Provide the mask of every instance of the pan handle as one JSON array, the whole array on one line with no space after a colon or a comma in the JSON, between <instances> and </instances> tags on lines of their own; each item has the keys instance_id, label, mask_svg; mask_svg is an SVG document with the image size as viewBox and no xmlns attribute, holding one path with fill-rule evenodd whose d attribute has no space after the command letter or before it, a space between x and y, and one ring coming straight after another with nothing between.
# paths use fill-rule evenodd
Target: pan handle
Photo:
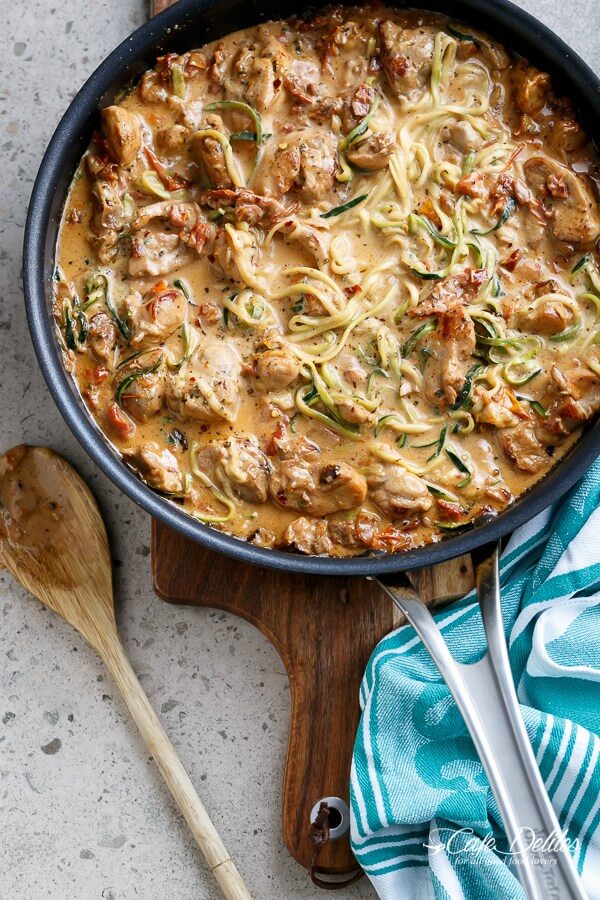
<instances>
[{"instance_id":1,"label":"pan handle","mask_svg":"<svg viewBox=\"0 0 600 900\"><path fill-rule=\"evenodd\" d=\"M515 859L515 869L529 900L543 900L549 896L558 900L585 900L586 896L540 774L520 712L511 672L501 615L498 569L498 550L495 546L493 553L477 567L477 587L489 650L478 662L468 665L457 663L452 656L432 615L412 589L379 584L404 614L422 640L445 681L462 715L480 758L501 812L510 852Z\"/></svg>"}]
</instances>

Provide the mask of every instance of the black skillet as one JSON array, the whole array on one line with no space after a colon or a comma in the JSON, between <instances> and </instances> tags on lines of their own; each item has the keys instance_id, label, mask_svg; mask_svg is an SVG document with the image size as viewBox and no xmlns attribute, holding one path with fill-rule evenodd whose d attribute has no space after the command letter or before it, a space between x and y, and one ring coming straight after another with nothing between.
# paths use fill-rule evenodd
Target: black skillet
<instances>
[{"instance_id":1,"label":"black skillet","mask_svg":"<svg viewBox=\"0 0 600 900\"><path fill-rule=\"evenodd\" d=\"M434 565L500 539L558 499L578 479L600 453L600 421L587 429L570 453L533 488L493 520L474 524L470 529L429 546L394 555L373 554L347 559L302 556L254 546L205 526L147 487L126 467L88 413L71 377L64 372L51 309L54 252L61 213L75 168L98 123L98 108L110 104L117 93L155 62L156 55L170 51L181 52L265 19L285 17L307 11L301 4L250 0L182 0L135 31L101 64L75 97L57 128L43 158L32 193L25 230L23 272L27 314L36 354L53 398L80 443L110 479L148 513L206 547L250 563L298 573L374 576ZM600 143L600 79L563 41L527 13L505 0L458 0L452 4L452 15L484 30L552 75L557 89L573 98L589 133ZM449 5L442 0L428 0L424 7L446 13Z\"/></svg>"}]
</instances>

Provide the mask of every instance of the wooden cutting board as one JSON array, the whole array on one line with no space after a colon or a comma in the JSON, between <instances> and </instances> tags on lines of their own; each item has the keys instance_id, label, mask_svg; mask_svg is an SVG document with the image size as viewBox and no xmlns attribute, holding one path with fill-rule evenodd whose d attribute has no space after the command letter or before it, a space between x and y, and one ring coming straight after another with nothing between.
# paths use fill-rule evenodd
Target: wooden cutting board
<instances>
[{"instance_id":1,"label":"wooden cutting board","mask_svg":"<svg viewBox=\"0 0 600 900\"><path fill-rule=\"evenodd\" d=\"M282 791L282 826L284 842L294 859L309 869L313 852L308 832L312 807L322 798L334 796L349 802L349 778L352 749L360 715L358 696L361 677L369 657L378 641L400 622L395 609L377 586L363 578L351 579L293 575L250 566L207 551L154 519L152 523L152 567L155 591L164 601L218 608L243 617L261 630L276 647L288 673L291 692L291 718ZM432 600L464 595L473 584L470 558L462 558L418 573L418 589L424 599ZM327 844L319 856L319 872L344 875L358 868L346 835ZM163 10L176 0L150 0L151 15Z\"/></svg>"},{"instance_id":2,"label":"wooden cutting board","mask_svg":"<svg viewBox=\"0 0 600 900\"><path fill-rule=\"evenodd\" d=\"M293 575L255 567L211 553L154 520L152 532L152 563L155 592L164 600L223 609L247 619L264 633L275 646L285 666L291 688L291 719L282 792L284 842L292 856L308 869L313 851L308 836L311 808L322 797L337 796L348 802L349 772L353 742L360 714L358 698L361 677L368 659L378 640L394 627L394 608L375 585L365 580ZM319 869L329 873L345 873L357 868L346 836L325 847L319 858Z\"/></svg>"},{"instance_id":3,"label":"wooden cutting board","mask_svg":"<svg viewBox=\"0 0 600 900\"><path fill-rule=\"evenodd\" d=\"M261 630L275 646L285 666L291 688L291 718L282 791L283 840L292 856L307 869L310 865L312 850L308 835L311 809L322 797L337 796L348 802L350 763L359 717L359 686L368 658L379 640L399 623L395 609L376 584L363 578L334 578L293 575L252 566L210 552L155 520L152 524L152 567L155 592L165 601L223 609L246 619ZM425 600L466 594L474 581L469 557L463 557L418 573L418 589ZM326 846L319 857L319 870L329 873L348 873L357 867L346 835Z\"/></svg>"}]
</instances>

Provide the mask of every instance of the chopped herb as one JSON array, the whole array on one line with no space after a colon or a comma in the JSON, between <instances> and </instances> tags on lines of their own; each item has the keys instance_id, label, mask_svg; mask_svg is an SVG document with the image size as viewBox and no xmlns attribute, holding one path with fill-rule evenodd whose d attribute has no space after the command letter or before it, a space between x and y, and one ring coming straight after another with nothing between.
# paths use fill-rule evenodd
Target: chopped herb
<instances>
[{"instance_id":1,"label":"chopped herb","mask_svg":"<svg viewBox=\"0 0 600 900\"><path fill-rule=\"evenodd\" d=\"M571 271L571 275L575 275L579 272L586 266L590 259L590 254L585 254L575 265Z\"/></svg>"},{"instance_id":2,"label":"chopped herb","mask_svg":"<svg viewBox=\"0 0 600 900\"><path fill-rule=\"evenodd\" d=\"M505 224L516 208L516 202L513 197L510 196L503 211L495 225L488 229L472 229L471 234L482 236L487 235L497 230Z\"/></svg>"},{"instance_id":3,"label":"chopped herb","mask_svg":"<svg viewBox=\"0 0 600 900\"><path fill-rule=\"evenodd\" d=\"M183 280L178 278L179 279L175 279L173 283L174 287L181 291L184 295L187 301L191 303L191 294L188 286Z\"/></svg>"},{"instance_id":4,"label":"chopped herb","mask_svg":"<svg viewBox=\"0 0 600 900\"><path fill-rule=\"evenodd\" d=\"M224 307L222 313L224 327L227 329L229 327L230 317L230 311L228 307Z\"/></svg>"},{"instance_id":5,"label":"chopped herb","mask_svg":"<svg viewBox=\"0 0 600 900\"><path fill-rule=\"evenodd\" d=\"M65 303L63 307L64 319L65 341L68 349L75 351L76 349L76 342L74 328L74 321L72 318L69 304Z\"/></svg>"},{"instance_id":6,"label":"chopped herb","mask_svg":"<svg viewBox=\"0 0 600 900\"><path fill-rule=\"evenodd\" d=\"M403 346L401 352L403 357L409 356L415 349L418 343L426 336L437 328L438 321L436 317L427 321L413 332Z\"/></svg>"},{"instance_id":7,"label":"chopped herb","mask_svg":"<svg viewBox=\"0 0 600 900\"><path fill-rule=\"evenodd\" d=\"M380 376L388 379L389 375L380 367L376 367L369 375L367 380L366 387L366 392L368 396L370 394L373 382L376 376Z\"/></svg>"},{"instance_id":8,"label":"chopped herb","mask_svg":"<svg viewBox=\"0 0 600 900\"><path fill-rule=\"evenodd\" d=\"M431 272L413 267L409 267L412 274L424 280L437 280L441 279L445 277L445 271Z\"/></svg>"},{"instance_id":9,"label":"chopped herb","mask_svg":"<svg viewBox=\"0 0 600 900\"><path fill-rule=\"evenodd\" d=\"M472 480L472 473L468 466L464 462L453 448L447 447L445 450L446 454L459 471L466 476L466 477L459 482L457 486L460 488L464 487Z\"/></svg>"},{"instance_id":10,"label":"chopped herb","mask_svg":"<svg viewBox=\"0 0 600 900\"><path fill-rule=\"evenodd\" d=\"M554 342L565 342L574 338L580 331L582 327L581 321L574 322L574 324L560 332L550 335L549 339Z\"/></svg>"},{"instance_id":11,"label":"chopped herb","mask_svg":"<svg viewBox=\"0 0 600 900\"><path fill-rule=\"evenodd\" d=\"M235 133L230 134L229 139L230 143L240 140L238 141L257 142L257 136L256 132L246 131L233 132Z\"/></svg>"},{"instance_id":12,"label":"chopped herb","mask_svg":"<svg viewBox=\"0 0 600 900\"><path fill-rule=\"evenodd\" d=\"M368 193L367 193L354 198L346 203L332 209L327 212L320 215L320 217L325 219L339 215L358 205L358 204L362 202L368 197Z\"/></svg>"},{"instance_id":13,"label":"chopped herb","mask_svg":"<svg viewBox=\"0 0 600 900\"><path fill-rule=\"evenodd\" d=\"M156 372L162 363L163 358L162 353L156 362L151 366L131 373L122 380L115 391L115 399L118 405L122 407L122 400L128 388L139 378Z\"/></svg>"},{"instance_id":14,"label":"chopped herb","mask_svg":"<svg viewBox=\"0 0 600 900\"><path fill-rule=\"evenodd\" d=\"M433 454L428 460L429 461L439 456L443 449L446 441L446 437L448 429L448 426L445 426L441 429L438 441L436 443L436 448Z\"/></svg>"},{"instance_id":15,"label":"chopped herb","mask_svg":"<svg viewBox=\"0 0 600 900\"><path fill-rule=\"evenodd\" d=\"M476 377L485 367L479 364L476 364L470 368L466 374L464 383L454 403L450 405L450 409L454 411L459 409L464 406L470 395L473 385L474 380Z\"/></svg>"},{"instance_id":16,"label":"chopped herb","mask_svg":"<svg viewBox=\"0 0 600 900\"><path fill-rule=\"evenodd\" d=\"M173 429L167 437L167 442L173 445L177 445L183 450L187 450L188 444L187 437L182 432L177 429Z\"/></svg>"},{"instance_id":17,"label":"chopped herb","mask_svg":"<svg viewBox=\"0 0 600 900\"><path fill-rule=\"evenodd\" d=\"M467 32L462 31L458 26L452 23L448 23L446 27L447 32L459 40L472 42L479 46L479 40L473 35Z\"/></svg>"},{"instance_id":18,"label":"chopped herb","mask_svg":"<svg viewBox=\"0 0 600 900\"><path fill-rule=\"evenodd\" d=\"M409 229L414 230L419 227L426 231L435 242L447 249L453 249L458 245L446 237L439 232L428 218L412 212L408 217Z\"/></svg>"}]
</instances>

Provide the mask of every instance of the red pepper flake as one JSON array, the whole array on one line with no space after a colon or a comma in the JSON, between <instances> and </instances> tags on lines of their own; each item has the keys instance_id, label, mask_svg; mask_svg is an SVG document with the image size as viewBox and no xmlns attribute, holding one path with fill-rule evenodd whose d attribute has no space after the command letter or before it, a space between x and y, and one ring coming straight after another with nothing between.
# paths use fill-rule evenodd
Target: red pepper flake
<instances>
[{"instance_id":1,"label":"red pepper flake","mask_svg":"<svg viewBox=\"0 0 600 900\"><path fill-rule=\"evenodd\" d=\"M353 285L345 288L344 291L347 296L350 297L354 296L357 293L361 291L361 287L358 283Z\"/></svg>"}]
</instances>

